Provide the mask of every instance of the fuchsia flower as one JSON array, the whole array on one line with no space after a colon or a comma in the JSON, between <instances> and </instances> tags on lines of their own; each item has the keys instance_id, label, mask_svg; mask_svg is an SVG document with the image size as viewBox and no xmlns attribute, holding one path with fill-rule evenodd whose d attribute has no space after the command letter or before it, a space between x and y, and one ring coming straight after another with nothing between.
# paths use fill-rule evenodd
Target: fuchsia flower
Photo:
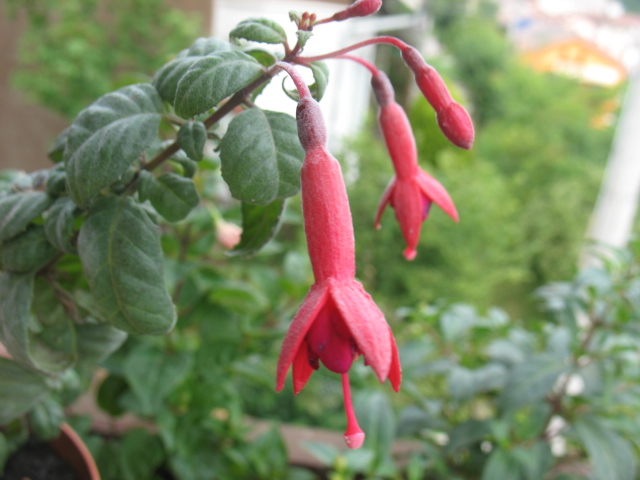
<instances>
[{"instance_id":1,"label":"fuchsia flower","mask_svg":"<svg viewBox=\"0 0 640 480\"><path fill-rule=\"evenodd\" d=\"M364 440L364 434L358 425L353 409L348 376L349 368L359 355L363 355L365 363L371 366L379 380L383 382L388 378L395 391L400 390L401 372L397 349L392 332L382 313L360 284L355 279L355 252L352 220L345 186L339 163L326 149L326 131L317 101L302 92L297 111L298 131L301 143L306 152L301 174L302 201L305 230L315 281L288 329L278 361L276 391L282 390L289 367L293 366L293 383L295 395L300 392L313 372L321 363L331 371L342 375L342 381L347 421L345 440L349 448L359 448Z\"/></svg>"},{"instance_id":2,"label":"fuchsia flower","mask_svg":"<svg viewBox=\"0 0 640 480\"><path fill-rule=\"evenodd\" d=\"M427 217L431 204L435 203L457 223L458 214L452 200L444 187L434 178L422 170L418 165L416 144L409 121L402 107L395 102L393 89L387 76L382 71L376 71L372 78L372 85L377 100L380 105L379 123L396 173L382 195L375 218L375 227L380 229L380 220L388 202L395 210L395 214L407 245L403 255L408 260L415 258L422 223Z\"/></svg>"},{"instance_id":3,"label":"fuchsia flower","mask_svg":"<svg viewBox=\"0 0 640 480\"><path fill-rule=\"evenodd\" d=\"M452 143L461 148L468 149L472 147L475 133L472 121L467 111L453 99L442 78L434 68L427 64L422 56L414 47L405 46L401 49L403 58L408 67L413 71L417 85L427 100L436 111L438 124L443 133Z\"/></svg>"}]
</instances>

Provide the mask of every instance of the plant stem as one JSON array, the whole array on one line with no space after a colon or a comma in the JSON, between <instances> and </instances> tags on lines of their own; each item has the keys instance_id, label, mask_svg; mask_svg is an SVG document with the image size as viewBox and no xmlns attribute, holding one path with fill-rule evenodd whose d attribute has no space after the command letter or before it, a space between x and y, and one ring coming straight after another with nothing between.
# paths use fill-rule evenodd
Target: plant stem
<instances>
[{"instance_id":1,"label":"plant stem","mask_svg":"<svg viewBox=\"0 0 640 480\"><path fill-rule=\"evenodd\" d=\"M338 57L360 48L371 45L378 44L387 44L392 45L401 50L408 48L410 46L396 37L388 36L382 36L369 39L330 53L311 57L295 57L295 63L306 64L322 60Z\"/></svg>"}]
</instances>

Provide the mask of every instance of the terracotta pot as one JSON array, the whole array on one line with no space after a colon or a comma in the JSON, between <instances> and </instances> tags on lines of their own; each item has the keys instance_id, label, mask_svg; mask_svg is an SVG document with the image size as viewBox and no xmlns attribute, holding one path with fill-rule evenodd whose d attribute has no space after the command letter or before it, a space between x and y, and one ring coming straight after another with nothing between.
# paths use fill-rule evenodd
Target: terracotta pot
<instances>
[{"instance_id":1,"label":"terracotta pot","mask_svg":"<svg viewBox=\"0 0 640 480\"><path fill-rule=\"evenodd\" d=\"M78 435L67 423L61 424L61 431L60 436L50 442L51 447L61 459L65 461L74 471L80 480L100 480L100 475L94 460L87 447Z\"/></svg>"}]
</instances>

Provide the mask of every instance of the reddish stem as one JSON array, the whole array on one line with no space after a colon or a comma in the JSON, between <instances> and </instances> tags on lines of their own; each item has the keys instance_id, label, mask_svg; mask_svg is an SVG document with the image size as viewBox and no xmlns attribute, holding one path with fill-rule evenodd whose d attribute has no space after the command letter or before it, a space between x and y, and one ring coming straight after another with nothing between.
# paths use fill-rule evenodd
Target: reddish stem
<instances>
[{"instance_id":1,"label":"reddish stem","mask_svg":"<svg viewBox=\"0 0 640 480\"><path fill-rule=\"evenodd\" d=\"M360 57L352 55L344 54L334 58L341 59L347 59L358 63L368 69L374 76L380 72L375 65L368 61Z\"/></svg>"},{"instance_id":2,"label":"reddish stem","mask_svg":"<svg viewBox=\"0 0 640 480\"><path fill-rule=\"evenodd\" d=\"M303 79L297 71L294 66L288 63L284 62L278 62L274 64L274 68L279 68L286 71L287 73L293 81L300 96L300 99L308 98L312 98L310 91Z\"/></svg>"},{"instance_id":3,"label":"reddish stem","mask_svg":"<svg viewBox=\"0 0 640 480\"><path fill-rule=\"evenodd\" d=\"M317 56L309 57L296 57L295 62L305 64L313 62L341 56L357 49L376 44L389 44L401 50L408 48L410 46L396 37L388 36L379 36L381 37L376 37L363 41L336 51Z\"/></svg>"}]
</instances>

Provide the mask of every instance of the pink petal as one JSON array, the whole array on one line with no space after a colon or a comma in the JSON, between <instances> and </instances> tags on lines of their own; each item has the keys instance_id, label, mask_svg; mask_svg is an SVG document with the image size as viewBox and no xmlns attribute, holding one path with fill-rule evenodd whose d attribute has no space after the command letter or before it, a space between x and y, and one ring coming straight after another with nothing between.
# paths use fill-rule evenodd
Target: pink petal
<instances>
[{"instance_id":1,"label":"pink petal","mask_svg":"<svg viewBox=\"0 0 640 480\"><path fill-rule=\"evenodd\" d=\"M395 392L399 392L401 381L402 375L398 352L393 333L389 327L389 333L392 346L392 356L391 365L389 373L388 378Z\"/></svg>"},{"instance_id":2,"label":"pink petal","mask_svg":"<svg viewBox=\"0 0 640 480\"><path fill-rule=\"evenodd\" d=\"M276 385L276 391L282 390L289 367L298 353L298 351L301 347L308 330L328 298L329 294L328 284L324 282L322 283L313 285L305 298L289 327L282 346L277 368Z\"/></svg>"},{"instance_id":3,"label":"pink petal","mask_svg":"<svg viewBox=\"0 0 640 480\"><path fill-rule=\"evenodd\" d=\"M390 197L393 191L395 184L396 178L397 177L393 176L383 193L378 206L375 219L374 224L375 229L380 229L380 221L383 214L386 206L389 202Z\"/></svg>"},{"instance_id":4,"label":"pink petal","mask_svg":"<svg viewBox=\"0 0 640 480\"><path fill-rule=\"evenodd\" d=\"M300 345L294 358L292 366L292 370L294 394L296 395L303 389L314 370L309 361L310 353L306 341L303 341Z\"/></svg>"},{"instance_id":5,"label":"pink petal","mask_svg":"<svg viewBox=\"0 0 640 480\"><path fill-rule=\"evenodd\" d=\"M387 378L392 361L392 347L389 335L389 327L383 314L359 282L352 279L337 280L329 278L328 282L331 295L347 326L359 350L363 354L366 363L372 367L381 383Z\"/></svg>"},{"instance_id":6,"label":"pink petal","mask_svg":"<svg viewBox=\"0 0 640 480\"><path fill-rule=\"evenodd\" d=\"M406 243L405 257L409 260L415 257L415 253L419 240L423 219L424 209L423 194L415 176L408 180L398 180L392 196L392 201L396 216Z\"/></svg>"},{"instance_id":7,"label":"pink petal","mask_svg":"<svg viewBox=\"0 0 640 480\"><path fill-rule=\"evenodd\" d=\"M420 170L418 176L416 177L424 195L429 199L435 203L447 214L455 221L459 221L458 213L453 202L445 188L433 177L422 170Z\"/></svg>"}]
</instances>

